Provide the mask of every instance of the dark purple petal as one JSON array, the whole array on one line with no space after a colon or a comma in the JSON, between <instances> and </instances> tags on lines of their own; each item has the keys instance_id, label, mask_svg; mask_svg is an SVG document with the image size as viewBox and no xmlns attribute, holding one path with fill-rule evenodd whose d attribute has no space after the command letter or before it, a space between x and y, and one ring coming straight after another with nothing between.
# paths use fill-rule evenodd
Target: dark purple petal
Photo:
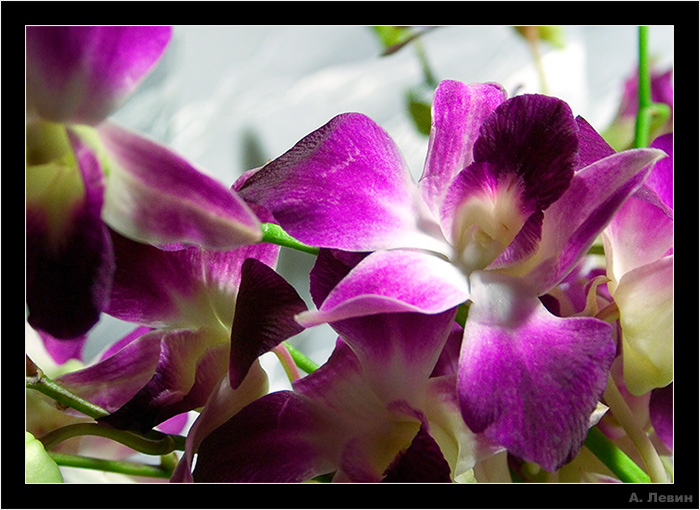
<instances>
[{"instance_id":1,"label":"dark purple petal","mask_svg":"<svg viewBox=\"0 0 700 510\"><path fill-rule=\"evenodd\" d=\"M435 255L419 251L403 250L391 250L372 253L362 260L331 292L318 310L301 313L298 318L299 322L308 327L326 322L333 322L353 317L377 314L411 311L431 314L443 312L453 308L466 301L469 297L468 283L465 277L457 267Z\"/></svg>"},{"instance_id":2,"label":"dark purple petal","mask_svg":"<svg viewBox=\"0 0 700 510\"><path fill-rule=\"evenodd\" d=\"M235 192L198 169L194 165L164 146L106 121L97 129L110 160L110 164L103 215L105 222L124 235L132 239L157 245L177 243L198 245L208 249L225 250L260 241L262 234L257 217Z\"/></svg>"},{"instance_id":3,"label":"dark purple petal","mask_svg":"<svg viewBox=\"0 0 700 510\"><path fill-rule=\"evenodd\" d=\"M400 453L385 472L384 483L452 483L450 467L444 457L438 445L422 425L408 448Z\"/></svg>"},{"instance_id":4,"label":"dark purple petal","mask_svg":"<svg viewBox=\"0 0 700 510\"><path fill-rule=\"evenodd\" d=\"M104 174L93 152L76 137L68 133L77 162L77 169L58 164L27 168L26 251L26 299L29 312L28 322L35 329L44 331L58 339L71 339L83 335L96 323L103 308L108 302L114 265L111 241L106 227L101 220L102 198L104 187ZM44 195L34 193L42 189L47 191Z\"/></svg>"},{"instance_id":5,"label":"dark purple petal","mask_svg":"<svg viewBox=\"0 0 700 510\"><path fill-rule=\"evenodd\" d=\"M110 412L115 411L128 401L151 379L157 367L160 350L160 338L156 335L149 334L125 346L114 355L84 369L66 374L57 378L58 383L89 401L102 407Z\"/></svg>"},{"instance_id":6,"label":"dark purple petal","mask_svg":"<svg viewBox=\"0 0 700 510\"><path fill-rule=\"evenodd\" d=\"M264 206L271 212L286 232L308 245L354 251L366 251L385 248L410 247L446 250L439 226L431 216L422 200L400 153L395 144L383 129L365 115L351 113L339 115L300 141L290 150L249 177L241 188L240 194L246 201Z\"/></svg>"},{"instance_id":7,"label":"dark purple petal","mask_svg":"<svg viewBox=\"0 0 700 510\"><path fill-rule=\"evenodd\" d=\"M651 397L649 403L649 412L652 425L656 434L670 451L673 452L673 382L666 387L654 389L651 393Z\"/></svg>"},{"instance_id":8,"label":"dark purple petal","mask_svg":"<svg viewBox=\"0 0 700 510\"><path fill-rule=\"evenodd\" d=\"M267 374L262 368L259 362L255 362L241 385L235 391L230 387L228 375L224 375L210 394L206 404L201 411L192 425L187 435L185 451L170 481L179 483L192 482L192 476L191 469L193 465L194 457L198 450L202 440L218 427L229 420L247 405L268 393L269 389Z\"/></svg>"},{"instance_id":9,"label":"dark purple petal","mask_svg":"<svg viewBox=\"0 0 700 510\"><path fill-rule=\"evenodd\" d=\"M321 249L317 257L313 268L310 273L310 293L314 303L319 308L332 290L367 254L359 252L343 252L336 250Z\"/></svg>"},{"instance_id":10,"label":"dark purple petal","mask_svg":"<svg viewBox=\"0 0 700 510\"><path fill-rule=\"evenodd\" d=\"M157 366L152 370L152 376L131 399L114 412L100 421L120 429L137 429L144 432L175 415L203 406L219 381L227 372L229 352L228 338L221 332L206 328L195 330L183 330L155 331L146 335L126 348L145 342L157 342L158 350ZM105 363L113 358L124 359L120 354L123 350L101 363Z\"/></svg>"},{"instance_id":11,"label":"dark purple petal","mask_svg":"<svg viewBox=\"0 0 700 510\"><path fill-rule=\"evenodd\" d=\"M67 26L31 26L26 28L27 91L29 103L43 118L62 123L98 124L120 105L158 61L171 37L171 27Z\"/></svg>"},{"instance_id":12,"label":"dark purple petal","mask_svg":"<svg viewBox=\"0 0 700 510\"><path fill-rule=\"evenodd\" d=\"M436 377L455 374L458 372L458 366L459 356L463 335L463 328L455 322L452 326L452 329L436 363L435 367L430 377Z\"/></svg>"},{"instance_id":13,"label":"dark purple petal","mask_svg":"<svg viewBox=\"0 0 700 510\"><path fill-rule=\"evenodd\" d=\"M432 107L432 124L428 149L423 174L419 182L422 196L437 218L441 212L445 192L455 176L473 161L472 149L482 123L506 98L506 93L499 84L473 84L467 85L453 80L444 80L438 86L435 92Z\"/></svg>"},{"instance_id":14,"label":"dark purple petal","mask_svg":"<svg viewBox=\"0 0 700 510\"><path fill-rule=\"evenodd\" d=\"M578 132L579 144L579 169L587 166L616 152L605 140L586 120L579 116L575 119L579 130Z\"/></svg>"},{"instance_id":15,"label":"dark purple petal","mask_svg":"<svg viewBox=\"0 0 700 510\"><path fill-rule=\"evenodd\" d=\"M536 201L538 209L544 210L566 190L578 163L578 129L569 106L557 98L533 94L513 97L502 104L484 122L474 148L474 161L479 162L488 162L496 180L500 181L517 176L524 183L525 197Z\"/></svg>"},{"instance_id":16,"label":"dark purple petal","mask_svg":"<svg viewBox=\"0 0 700 510\"><path fill-rule=\"evenodd\" d=\"M589 425L589 418L606 386L608 373L616 352L611 325L592 318L559 318L550 314L539 301L534 292L519 280L494 273L485 272L471 275L473 298L466 324L461 355L458 388L463 416L467 425L475 433L483 433L515 454L552 472L573 458L585 440Z\"/></svg>"},{"instance_id":17,"label":"dark purple petal","mask_svg":"<svg viewBox=\"0 0 700 510\"><path fill-rule=\"evenodd\" d=\"M244 262L241 269L241 282L237 298L231 336L231 351L229 373L231 386L234 390L241 384L253 362L260 356L269 351L285 340L301 332L304 328L295 321L294 317L307 309L305 303L292 286L280 275L263 263L251 258Z\"/></svg>"},{"instance_id":18,"label":"dark purple petal","mask_svg":"<svg viewBox=\"0 0 700 510\"><path fill-rule=\"evenodd\" d=\"M269 394L253 402L206 437L200 444L193 478L195 482L216 483L255 482L281 483L288 482L301 482L316 476L333 471L336 466L324 459L323 450L319 448L317 442L327 425L321 413L309 399L294 392L284 391Z\"/></svg>"}]
</instances>

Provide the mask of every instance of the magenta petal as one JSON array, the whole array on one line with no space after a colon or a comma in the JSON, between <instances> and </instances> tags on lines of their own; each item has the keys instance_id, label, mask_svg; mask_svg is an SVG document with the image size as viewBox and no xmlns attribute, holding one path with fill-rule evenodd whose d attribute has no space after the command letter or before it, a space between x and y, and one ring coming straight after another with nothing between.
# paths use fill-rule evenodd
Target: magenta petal
<instances>
[{"instance_id":1,"label":"magenta petal","mask_svg":"<svg viewBox=\"0 0 700 510\"><path fill-rule=\"evenodd\" d=\"M158 61L171 37L171 27L122 26L31 26L26 28L27 92L30 105L37 110L40 116L49 120L65 123L98 124L120 105Z\"/></svg>"},{"instance_id":2,"label":"magenta petal","mask_svg":"<svg viewBox=\"0 0 700 510\"><path fill-rule=\"evenodd\" d=\"M82 352L87 340L87 334L73 339L64 339L60 340L55 338L43 331L37 330L38 335L41 339L46 350L56 364L61 365L72 359L76 359L82 361Z\"/></svg>"},{"instance_id":3,"label":"magenta petal","mask_svg":"<svg viewBox=\"0 0 700 510\"><path fill-rule=\"evenodd\" d=\"M28 322L35 329L42 330L59 339L71 339L83 335L98 321L100 313L108 301L114 265L111 241L106 227L101 220L102 198L104 187L104 178L100 165L92 151L70 132L69 138L73 148L84 187L84 195L72 203L62 203L57 208L55 202L62 199L60 194L56 197L50 194L37 203L27 199L26 224L27 228L26 249L26 299L29 312ZM55 179L69 179L68 185L72 185L68 174L72 169L61 168L55 172ZM34 169L30 167L27 171L28 186L33 187ZM66 184L50 183L48 189L59 189ZM57 213L65 217L57 219ZM46 204L53 204L50 210Z\"/></svg>"},{"instance_id":4,"label":"magenta petal","mask_svg":"<svg viewBox=\"0 0 700 510\"><path fill-rule=\"evenodd\" d=\"M156 425L178 414L203 406L221 378L225 375L228 367L229 346L227 336L209 328L202 328L198 330L185 330L156 331L147 334L127 347L136 346L142 343L157 343L159 349L156 366L151 373L152 376L129 401L124 403L120 408L100 421L114 427L124 429L135 429L146 432ZM106 363L111 359L124 359L120 352L101 363Z\"/></svg>"},{"instance_id":5,"label":"magenta petal","mask_svg":"<svg viewBox=\"0 0 700 510\"><path fill-rule=\"evenodd\" d=\"M212 483L255 482L281 483L288 482L302 482L315 476L331 472L335 467L323 459L323 452L316 443L327 424L314 404L305 397L293 392L283 391L269 394L251 403L227 422L215 430L202 441L199 447L197 462L193 474L194 481Z\"/></svg>"},{"instance_id":6,"label":"magenta petal","mask_svg":"<svg viewBox=\"0 0 700 510\"><path fill-rule=\"evenodd\" d=\"M237 298L231 336L231 352L229 372L231 387L235 390L241 384L253 362L261 355L269 351L285 340L299 333L304 329L295 321L294 316L306 310L306 305L293 287L271 268L255 259L247 259L243 264L241 270L241 283Z\"/></svg>"},{"instance_id":7,"label":"magenta petal","mask_svg":"<svg viewBox=\"0 0 700 510\"><path fill-rule=\"evenodd\" d=\"M656 162L666 154L656 149L636 149L618 153L598 161L576 173L564 195L546 210L542 227L542 239L537 253L527 262L528 270L527 278L540 294L545 293L569 273L628 198L638 190Z\"/></svg>"},{"instance_id":8,"label":"magenta petal","mask_svg":"<svg viewBox=\"0 0 700 510\"><path fill-rule=\"evenodd\" d=\"M439 226L431 216L422 200L400 153L395 144L383 129L365 115L351 113L338 116L297 143L293 148L252 175L241 188L240 194L246 201L264 206L273 214L281 226L292 236L309 245L355 251L367 251L386 248L407 247L425 248L443 251L447 249L441 237Z\"/></svg>"},{"instance_id":9,"label":"magenta petal","mask_svg":"<svg viewBox=\"0 0 700 510\"><path fill-rule=\"evenodd\" d=\"M466 325L460 361L458 389L463 417L469 428L476 433L482 432L521 458L538 464L546 470L553 471L574 457L585 440L589 425L589 418L606 386L608 373L616 352L611 325L592 318L559 318L550 314L539 301L533 291L518 280L493 273L477 273L471 277L473 298Z\"/></svg>"},{"instance_id":10,"label":"magenta petal","mask_svg":"<svg viewBox=\"0 0 700 510\"><path fill-rule=\"evenodd\" d=\"M669 157L658 161L645 183L646 186L653 190L665 205L672 211L673 209L673 134L669 133L657 137L650 145L649 147L663 150Z\"/></svg>"},{"instance_id":11,"label":"magenta petal","mask_svg":"<svg viewBox=\"0 0 700 510\"><path fill-rule=\"evenodd\" d=\"M597 161L615 153L615 151L591 125L582 117L578 116L576 122L579 130L578 134L579 142L579 168L583 168Z\"/></svg>"},{"instance_id":12,"label":"magenta petal","mask_svg":"<svg viewBox=\"0 0 700 510\"><path fill-rule=\"evenodd\" d=\"M454 176L473 161L473 147L483 122L506 98L506 93L498 84L473 84L467 85L453 80L444 80L438 86L435 92L432 107L432 125L429 144L424 169L419 184L424 199L437 218L440 213L445 193Z\"/></svg>"},{"instance_id":13,"label":"magenta petal","mask_svg":"<svg viewBox=\"0 0 700 510\"><path fill-rule=\"evenodd\" d=\"M114 355L84 369L66 374L57 378L56 381L67 389L111 412L115 411L128 401L151 379L157 366L160 349L160 338L152 335L145 335L139 339L129 344L124 347Z\"/></svg>"},{"instance_id":14,"label":"magenta petal","mask_svg":"<svg viewBox=\"0 0 700 510\"><path fill-rule=\"evenodd\" d=\"M211 249L224 250L260 241L262 234L257 217L235 192L199 170L189 162L162 145L109 123L104 123L97 129L110 159L103 218L112 228L133 239L157 245L165 245L174 243L193 244Z\"/></svg>"},{"instance_id":15,"label":"magenta petal","mask_svg":"<svg viewBox=\"0 0 700 510\"><path fill-rule=\"evenodd\" d=\"M400 250L374 252L363 259L331 292L318 310L301 313L298 318L299 322L307 327L326 322L332 322L358 316L409 311L433 314L451 309L466 301L469 297L468 283L464 275L452 264L434 255L418 251Z\"/></svg>"}]
</instances>

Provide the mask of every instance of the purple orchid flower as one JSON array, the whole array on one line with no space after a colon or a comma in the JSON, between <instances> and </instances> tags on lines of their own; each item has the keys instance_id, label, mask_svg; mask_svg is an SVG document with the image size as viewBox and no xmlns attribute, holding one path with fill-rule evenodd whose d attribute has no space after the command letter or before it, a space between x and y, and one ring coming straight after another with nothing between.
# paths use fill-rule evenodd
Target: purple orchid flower
<instances>
[{"instance_id":1,"label":"purple orchid flower","mask_svg":"<svg viewBox=\"0 0 700 510\"><path fill-rule=\"evenodd\" d=\"M210 401L193 427L188 440L188 450L172 481L219 482L300 482L332 473L335 482L450 482L473 467L476 463L502 449L485 438L470 432L461 418L455 386L456 373L447 370L438 375L441 355L455 327L455 309L432 315L413 313L383 314L345 320L333 324L340 336L329 360L315 372L293 382L293 391L280 391L263 396L224 420L216 420L215 415L222 412L220 402ZM312 295L318 303L332 287L328 281L341 278L358 259L351 254L335 254L323 249L311 274ZM192 474L189 469L195 452L198 458Z\"/></svg>"},{"instance_id":2,"label":"purple orchid flower","mask_svg":"<svg viewBox=\"0 0 700 510\"><path fill-rule=\"evenodd\" d=\"M473 432L482 432L521 457L552 471L573 457L585 438L591 413L603 391L615 351L610 325L590 317L555 317L538 300L570 272L623 203L640 187L662 152L652 149L630 150L599 159L601 138L583 119L575 119L564 101L541 95L517 96L507 100L501 87L491 84L468 85L444 80L436 90L432 110L433 123L423 175L416 186L393 140L365 115L350 113L337 116L251 177L241 189L241 196L268 209L288 233L307 244L350 251L372 251L332 290L317 310L301 314L298 320L306 326L383 313L408 312L439 314L470 301L459 364L458 388L463 419Z\"/></svg>"},{"instance_id":3,"label":"purple orchid flower","mask_svg":"<svg viewBox=\"0 0 700 510\"><path fill-rule=\"evenodd\" d=\"M113 240L117 264L109 306L105 312L117 318L141 325L133 334L111 350L111 354L96 364L56 379L60 384L113 413L100 421L118 428L147 430L178 414L203 406L223 378L230 379L231 388L238 388L251 370L256 373L256 396L266 388L267 381L257 361L257 357L304 329L294 321L294 315L306 310L304 303L289 284L273 270L279 248L268 244L259 244L226 251L211 251L199 247L165 250L132 241L113 232Z\"/></svg>"},{"instance_id":4,"label":"purple orchid flower","mask_svg":"<svg viewBox=\"0 0 700 510\"><path fill-rule=\"evenodd\" d=\"M603 233L609 279L608 287L620 311L625 386L633 395L642 395L654 389L668 385L673 380L673 133L658 136L650 146L664 151L669 156L657 163L641 189L624 204Z\"/></svg>"},{"instance_id":5,"label":"purple orchid flower","mask_svg":"<svg viewBox=\"0 0 700 510\"><path fill-rule=\"evenodd\" d=\"M109 123L106 119L138 85L147 73L157 64L171 37L171 27L59 27L33 26L26 29L27 80L27 170L26 174L27 242L27 302L30 325L59 339L74 339L83 335L95 324L108 301L114 262L110 238L106 225L133 239L158 245L172 243L198 244L212 249L228 249L261 240L261 232L255 215L234 193L161 145Z\"/></svg>"}]
</instances>

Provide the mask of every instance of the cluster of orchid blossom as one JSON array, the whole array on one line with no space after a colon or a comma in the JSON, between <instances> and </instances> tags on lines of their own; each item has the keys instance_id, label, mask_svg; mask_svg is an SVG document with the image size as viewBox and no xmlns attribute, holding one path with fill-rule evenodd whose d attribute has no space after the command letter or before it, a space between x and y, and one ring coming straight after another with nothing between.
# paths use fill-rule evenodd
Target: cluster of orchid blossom
<instances>
[{"instance_id":1,"label":"cluster of orchid blossom","mask_svg":"<svg viewBox=\"0 0 700 510\"><path fill-rule=\"evenodd\" d=\"M169 27L27 27L26 303L28 324L61 371L50 377L40 361L27 355L27 480L61 481L52 463L74 466L79 453L108 452L122 468L134 451L170 458L170 467L154 466L160 474L125 470L136 475L164 476L172 482L568 482L671 481L672 475L673 287L672 131L666 125L648 146L614 149L561 99L539 94L508 95L500 84L441 81L434 92L428 150L421 178L415 183L395 142L371 118L359 113L341 113L265 166L245 172L232 186L221 184L167 147L116 125L109 117L157 63L172 36ZM91 363L76 368L85 340L103 313L134 325L133 331ZM281 246L298 247L316 255L309 278L312 306L275 269ZM287 340L322 323L338 334L331 356L319 366L306 365ZM291 390L271 391L259 357L273 351L289 372ZM181 436L182 420L193 410L197 417ZM655 87L671 91L667 79Z\"/></svg>"}]
</instances>

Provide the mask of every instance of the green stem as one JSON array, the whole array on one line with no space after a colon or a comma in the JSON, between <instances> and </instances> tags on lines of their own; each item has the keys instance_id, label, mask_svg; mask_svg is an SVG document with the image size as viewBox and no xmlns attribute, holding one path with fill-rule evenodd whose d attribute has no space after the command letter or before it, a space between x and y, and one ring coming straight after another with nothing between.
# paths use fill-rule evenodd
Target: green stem
<instances>
[{"instance_id":1,"label":"green stem","mask_svg":"<svg viewBox=\"0 0 700 510\"><path fill-rule=\"evenodd\" d=\"M265 242L294 249L300 251L316 255L318 254L319 250L318 248L309 246L297 240L284 231L279 225L271 223L262 223L261 228L262 226L263 237L261 242Z\"/></svg>"},{"instance_id":2,"label":"green stem","mask_svg":"<svg viewBox=\"0 0 700 510\"><path fill-rule=\"evenodd\" d=\"M635 130L634 147L639 148L648 146L648 142L652 112L650 108L652 104L651 93L651 84L648 53L648 26L640 26L638 29L638 35L639 39L638 46L639 55L638 78L638 110L636 120Z\"/></svg>"},{"instance_id":3,"label":"green stem","mask_svg":"<svg viewBox=\"0 0 700 510\"><path fill-rule=\"evenodd\" d=\"M48 452L54 461L60 466L73 467L118 473L126 475L158 478L162 478L166 479L171 477L173 472L172 463L169 459L159 466L123 461L100 459L56 452Z\"/></svg>"},{"instance_id":4,"label":"green stem","mask_svg":"<svg viewBox=\"0 0 700 510\"><path fill-rule=\"evenodd\" d=\"M313 372L320 366L286 341L284 341L283 344L285 346L297 367L309 374Z\"/></svg>"},{"instance_id":5,"label":"green stem","mask_svg":"<svg viewBox=\"0 0 700 510\"><path fill-rule=\"evenodd\" d=\"M622 482L629 483L647 483L651 480L648 475L630 458L620 449L601 431L596 427L592 427L589 432L584 445L615 474Z\"/></svg>"},{"instance_id":6,"label":"green stem","mask_svg":"<svg viewBox=\"0 0 700 510\"><path fill-rule=\"evenodd\" d=\"M26 388L32 389L40 392L48 396L53 399L64 408L71 408L80 412L94 419L98 419L106 416L110 413L102 408L84 399L64 388L48 377L27 357L27 374L25 380Z\"/></svg>"},{"instance_id":7,"label":"green stem","mask_svg":"<svg viewBox=\"0 0 700 510\"><path fill-rule=\"evenodd\" d=\"M79 423L65 426L48 433L40 438L46 449L49 450L64 441L73 437L88 435L109 438L141 453L152 455L164 455L172 452L179 446L184 446L184 438L177 442L174 436L164 434L156 431L152 431L145 435L138 434L130 431L114 429L94 423Z\"/></svg>"}]
</instances>

